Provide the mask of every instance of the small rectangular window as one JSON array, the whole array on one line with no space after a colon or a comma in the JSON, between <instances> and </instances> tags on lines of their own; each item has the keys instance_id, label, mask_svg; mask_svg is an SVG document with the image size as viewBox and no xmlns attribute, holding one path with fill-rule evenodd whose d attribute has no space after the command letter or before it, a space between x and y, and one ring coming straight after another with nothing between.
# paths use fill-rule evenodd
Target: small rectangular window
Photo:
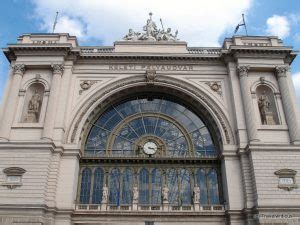
<instances>
[{"instance_id":1,"label":"small rectangular window","mask_svg":"<svg viewBox=\"0 0 300 225\"><path fill-rule=\"evenodd\" d=\"M6 182L9 183L20 183L21 181L21 176L17 175L7 175L7 176Z\"/></svg>"}]
</instances>

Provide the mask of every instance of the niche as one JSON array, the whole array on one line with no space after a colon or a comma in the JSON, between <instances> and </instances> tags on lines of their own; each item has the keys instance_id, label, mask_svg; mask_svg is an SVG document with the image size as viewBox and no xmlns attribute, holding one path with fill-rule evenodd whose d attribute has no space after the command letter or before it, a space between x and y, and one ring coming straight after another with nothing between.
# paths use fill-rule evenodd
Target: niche
<instances>
[{"instance_id":1,"label":"niche","mask_svg":"<svg viewBox=\"0 0 300 225\"><path fill-rule=\"evenodd\" d=\"M257 100L258 106L261 122L264 125L275 125L279 124L279 120L278 116L277 109L273 92L268 86L264 85L259 85L256 90Z\"/></svg>"},{"instance_id":2,"label":"niche","mask_svg":"<svg viewBox=\"0 0 300 225\"><path fill-rule=\"evenodd\" d=\"M26 92L26 93L23 110L22 118L22 122L27 123L38 123L40 119L40 117L41 107L45 90L44 86L40 83L35 83L31 85L30 85Z\"/></svg>"}]
</instances>

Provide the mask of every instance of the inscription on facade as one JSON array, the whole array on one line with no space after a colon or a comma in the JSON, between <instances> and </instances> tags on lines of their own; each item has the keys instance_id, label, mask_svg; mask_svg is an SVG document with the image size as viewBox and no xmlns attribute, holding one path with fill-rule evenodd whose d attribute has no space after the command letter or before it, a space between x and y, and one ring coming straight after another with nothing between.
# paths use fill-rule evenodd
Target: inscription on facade
<instances>
[{"instance_id":1,"label":"inscription on facade","mask_svg":"<svg viewBox=\"0 0 300 225\"><path fill-rule=\"evenodd\" d=\"M109 65L109 70L147 70L166 71L191 71L193 70L193 66L189 65L167 65L151 64L153 65L145 64L112 64L114 65Z\"/></svg>"}]
</instances>

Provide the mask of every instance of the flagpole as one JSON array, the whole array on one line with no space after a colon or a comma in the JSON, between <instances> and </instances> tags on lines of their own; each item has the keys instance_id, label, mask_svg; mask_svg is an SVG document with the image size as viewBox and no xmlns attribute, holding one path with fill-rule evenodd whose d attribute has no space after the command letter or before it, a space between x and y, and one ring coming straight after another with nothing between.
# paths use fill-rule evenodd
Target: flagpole
<instances>
[{"instance_id":1,"label":"flagpole","mask_svg":"<svg viewBox=\"0 0 300 225\"><path fill-rule=\"evenodd\" d=\"M247 37L248 35L248 34L246 25L244 17L244 14L242 14L243 22L245 28L246 34Z\"/></svg>"},{"instance_id":2,"label":"flagpole","mask_svg":"<svg viewBox=\"0 0 300 225\"><path fill-rule=\"evenodd\" d=\"M59 12L57 10L56 14L53 26L52 33L54 33L55 29L57 23L58 15Z\"/></svg>"}]
</instances>

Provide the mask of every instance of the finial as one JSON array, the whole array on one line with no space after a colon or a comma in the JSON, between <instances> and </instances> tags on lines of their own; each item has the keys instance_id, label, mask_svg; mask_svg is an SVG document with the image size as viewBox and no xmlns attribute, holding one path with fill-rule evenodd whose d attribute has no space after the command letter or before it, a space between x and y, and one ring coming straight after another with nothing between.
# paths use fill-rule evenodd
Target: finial
<instances>
[{"instance_id":1,"label":"finial","mask_svg":"<svg viewBox=\"0 0 300 225\"><path fill-rule=\"evenodd\" d=\"M151 12L149 14L151 20L152 18L153 13Z\"/></svg>"}]
</instances>

